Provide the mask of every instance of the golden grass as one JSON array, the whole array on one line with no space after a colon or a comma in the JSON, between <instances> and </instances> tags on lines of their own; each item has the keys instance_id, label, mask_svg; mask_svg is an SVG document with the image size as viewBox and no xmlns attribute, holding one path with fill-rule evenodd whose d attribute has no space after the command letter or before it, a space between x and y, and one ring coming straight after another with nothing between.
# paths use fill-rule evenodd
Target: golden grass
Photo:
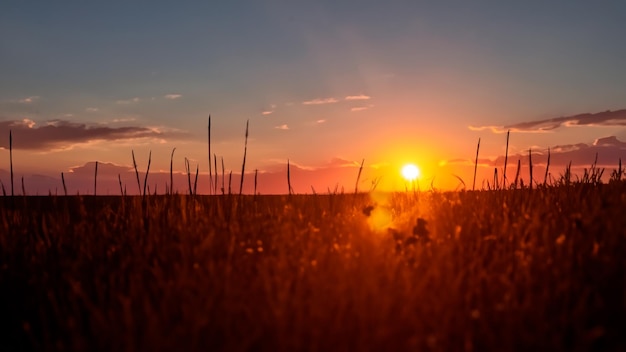
<instances>
[{"instance_id":1,"label":"golden grass","mask_svg":"<svg viewBox=\"0 0 626 352\"><path fill-rule=\"evenodd\" d=\"M427 350L625 350L623 330L626 319L626 254L625 182L602 184L571 183L567 186L530 189L450 193L430 192L376 196L376 202L367 194L295 196L189 196L175 195L135 197L0 197L0 314L4 327L0 332L6 350L219 350L226 351L375 350L404 351ZM383 207L392 220L392 230L371 228L368 215ZM415 241L412 234L428 234L429 241Z\"/></svg>"}]
</instances>

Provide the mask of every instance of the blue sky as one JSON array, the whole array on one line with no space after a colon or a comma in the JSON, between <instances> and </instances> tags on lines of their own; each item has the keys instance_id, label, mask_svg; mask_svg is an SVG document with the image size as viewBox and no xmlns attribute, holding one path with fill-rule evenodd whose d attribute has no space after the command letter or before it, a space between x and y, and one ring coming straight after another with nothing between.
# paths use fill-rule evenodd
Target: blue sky
<instances>
[{"instance_id":1,"label":"blue sky","mask_svg":"<svg viewBox=\"0 0 626 352\"><path fill-rule=\"evenodd\" d=\"M27 174L57 174L96 160L128 166L130 150L160 155L154 162L158 169L169 169L169 153L175 146L181 158L188 157L206 171L206 121L212 115L214 151L225 159L228 168L236 170L241 161L244 125L249 119L251 131L249 166L269 172L289 159L304 169L326 170L338 159L357 163L364 158L373 171L410 161L419 163L425 174L442 180L453 171L438 167L452 160L471 158L478 138L483 140L483 157L495 159L504 152L503 136L488 126L513 126L525 122L626 108L626 48L624 44L626 3L619 1L592 3L583 1L473 2L368 1L314 2L256 1L219 3L140 1L6 1L0 4L0 122L5 121L2 133L19 122L28 129L16 130L16 141L45 140L49 134L33 133L36 128L65 126L68 132L48 143L36 143L20 149L20 170ZM598 139L613 136L626 141L624 118L585 125L567 123L549 131L513 131L511 147L513 153L535 147L538 152L557 145L591 144ZM624 155L620 145L606 155ZM99 135L92 130L106 125Z\"/></svg>"}]
</instances>

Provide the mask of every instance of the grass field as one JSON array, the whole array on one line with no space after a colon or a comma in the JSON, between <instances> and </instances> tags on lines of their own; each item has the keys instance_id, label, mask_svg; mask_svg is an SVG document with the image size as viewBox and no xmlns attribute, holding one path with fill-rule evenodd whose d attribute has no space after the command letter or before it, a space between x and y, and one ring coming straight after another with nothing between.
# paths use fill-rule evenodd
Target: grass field
<instances>
[{"instance_id":1,"label":"grass field","mask_svg":"<svg viewBox=\"0 0 626 352\"><path fill-rule=\"evenodd\" d=\"M456 350L626 350L626 183L591 184L578 182L557 187L450 193L432 192L367 195L219 196L75 197L0 197L0 311L2 350L234 351L367 350L375 351Z\"/></svg>"}]
</instances>

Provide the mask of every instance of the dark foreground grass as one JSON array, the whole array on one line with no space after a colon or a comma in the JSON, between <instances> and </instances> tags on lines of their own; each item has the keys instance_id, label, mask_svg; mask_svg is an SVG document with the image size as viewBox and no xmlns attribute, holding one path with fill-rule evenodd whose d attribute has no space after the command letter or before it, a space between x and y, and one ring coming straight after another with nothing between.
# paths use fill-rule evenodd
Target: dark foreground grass
<instances>
[{"instance_id":1,"label":"dark foreground grass","mask_svg":"<svg viewBox=\"0 0 626 352\"><path fill-rule=\"evenodd\" d=\"M0 197L0 349L4 350L229 351L300 351L533 350L626 350L626 185L622 182L596 185L580 184L545 189L480 192L399 194L375 197L346 195L215 197L163 196L133 197ZM418 217L427 221L426 228L416 229L419 238L410 236ZM393 231L376 219L391 217Z\"/></svg>"}]
</instances>

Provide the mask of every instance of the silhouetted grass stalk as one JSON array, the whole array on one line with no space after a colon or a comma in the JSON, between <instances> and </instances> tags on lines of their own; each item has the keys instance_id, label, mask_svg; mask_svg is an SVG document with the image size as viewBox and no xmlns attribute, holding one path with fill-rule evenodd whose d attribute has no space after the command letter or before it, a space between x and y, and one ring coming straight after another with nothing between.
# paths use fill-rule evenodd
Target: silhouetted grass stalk
<instances>
[{"instance_id":1,"label":"silhouetted grass stalk","mask_svg":"<svg viewBox=\"0 0 626 352\"><path fill-rule=\"evenodd\" d=\"M10 161L10 171L11 191L11 195L13 198L14 194L14 181L13 162L12 143L12 130L10 130L9 137L9 141Z\"/></svg>"},{"instance_id":2,"label":"silhouetted grass stalk","mask_svg":"<svg viewBox=\"0 0 626 352\"><path fill-rule=\"evenodd\" d=\"M208 120L208 151L209 181L209 194L211 193L214 187L213 186L212 168L211 157L212 153L211 152L211 115L209 115Z\"/></svg>"},{"instance_id":3,"label":"silhouetted grass stalk","mask_svg":"<svg viewBox=\"0 0 626 352\"><path fill-rule=\"evenodd\" d=\"M531 148L529 148L529 174L530 178L529 183L530 190L534 189L533 188L533 170L532 159L532 155Z\"/></svg>"},{"instance_id":4,"label":"silhouetted grass stalk","mask_svg":"<svg viewBox=\"0 0 626 352\"><path fill-rule=\"evenodd\" d=\"M67 189L65 180L64 175L64 174L65 173L61 172L61 176L63 189L64 191L64 195L67 196Z\"/></svg>"},{"instance_id":5,"label":"silhouetted grass stalk","mask_svg":"<svg viewBox=\"0 0 626 352\"><path fill-rule=\"evenodd\" d=\"M123 196L125 195L122 184L121 176L118 172L118 180L120 189L120 193L122 197Z\"/></svg>"},{"instance_id":6,"label":"silhouetted grass stalk","mask_svg":"<svg viewBox=\"0 0 626 352\"><path fill-rule=\"evenodd\" d=\"M550 162L551 156L551 152L549 147L548 149L548 154L546 168L544 176L544 180L543 182L544 186L547 186L547 182L549 171Z\"/></svg>"},{"instance_id":7,"label":"silhouetted grass stalk","mask_svg":"<svg viewBox=\"0 0 626 352\"><path fill-rule=\"evenodd\" d=\"M143 196L146 196L146 190L148 178L151 162L151 150L149 153L149 156L147 168L144 181L144 185Z\"/></svg>"},{"instance_id":8,"label":"silhouetted grass stalk","mask_svg":"<svg viewBox=\"0 0 626 352\"><path fill-rule=\"evenodd\" d=\"M287 167L287 175L288 189L288 193L291 197L292 191L290 176L290 162L288 158Z\"/></svg>"},{"instance_id":9,"label":"silhouetted grass stalk","mask_svg":"<svg viewBox=\"0 0 626 352\"><path fill-rule=\"evenodd\" d=\"M214 173L215 171L214 178L214 191L213 191L215 195L217 194L218 180L218 173L217 162L217 158L216 154L213 155L214 169Z\"/></svg>"},{"instance_id":10,"label":"silhouetted grass stalk","mask_svg":"<svg viewBox=\"0 0 626 352\"><path fill-rule=\"evenodd\" d=\"M136 160L134 153L134 150L131 150L132 157L133 161L134 171L135 169L136 178L138 186L138 190L140 196L142 193L140 179L138 170Z\"/></svg>"},{"instance_id":11,"label":"silhouetted grass stalk","mask_svg":"<svg viewBox=\"0 0 626 352\"><path fill-rule=\"evenodd\" d=\"M507 175L506 177L507 172L508 156L509 142L510 130L508 130L507 133L506 143L505 156L504 166L503 175L503 180L502 187L503 189L506 188L507 184Z\"/></svg>"},{"instance_id":12,"label":"silhouetted grass stalk","mask_svg":"<svg viewBox=\"0 0 626 352\"><path fill-rule=\"evenodd\" d=\"M191 178L190 165L189 159L185 157L185 165L188 181L189 194L191 195L193 194L193 190L191 182Z\"/></svg>"},{"instance_id":13,"label":"silhouetted grass stalk","mask_svg":"<svg viewBox=\"0 0 626 352\"><path fill-rule=\"evenodd\" d=\"M477 170L478 160L480 145L480 143L481 139L479 138L476 151L475 165L473 179L473 185L472 190L475 190L475 186Z\"/></svg>"},{"instance_id":14,"label":"silhouetted grass stalk","mask_svg":"<svg viewBox=\"0 0 626 352\"><path fill-rule=\"evenodd\" d=\"M241 195L243 190L243 186L245 173L245 168L247 151L247 147L249 131L248 129L249 127L249 120L247 120L246 126L245 137L244 152L242 166L241 177L240 182L239 195Z\"/></svg>"},{"instance_id":15,"label":"silhouetted grass stalk","mask_svg":"<svg viewBox=\"0 0 626 352\"><path fill-rule=\"evenodd\" d=\"M97 194L97 184L98 166L98 161L96 161L95 163L95 167L94 184L94 196L98 195Z\"/></svg>"},{"instance_id":16,"label":"silhouetted grass stalk","mask_svg":"<svg viewBox=\"0 0 626 352\"><path fill-rule=\"evenodd\" d=\"M364 163L364 159L363 159L359 169L356 181L355 188L355 194L358 194L358 187L362 171Z\"/></svg>"},{"instance_id":17,"label":"silhouetted grass stalk","mask_svg":"<svg viewBox=\"0 0 626 352\"><path fill-rule=\"evenodd\" d=\"M171 151L170 166L170 180L169 191L170 195L172 195L174 194L174 190L173 171L173 159L176 148L173 148L172 153Z\"/></svg>"}]
</instances>

